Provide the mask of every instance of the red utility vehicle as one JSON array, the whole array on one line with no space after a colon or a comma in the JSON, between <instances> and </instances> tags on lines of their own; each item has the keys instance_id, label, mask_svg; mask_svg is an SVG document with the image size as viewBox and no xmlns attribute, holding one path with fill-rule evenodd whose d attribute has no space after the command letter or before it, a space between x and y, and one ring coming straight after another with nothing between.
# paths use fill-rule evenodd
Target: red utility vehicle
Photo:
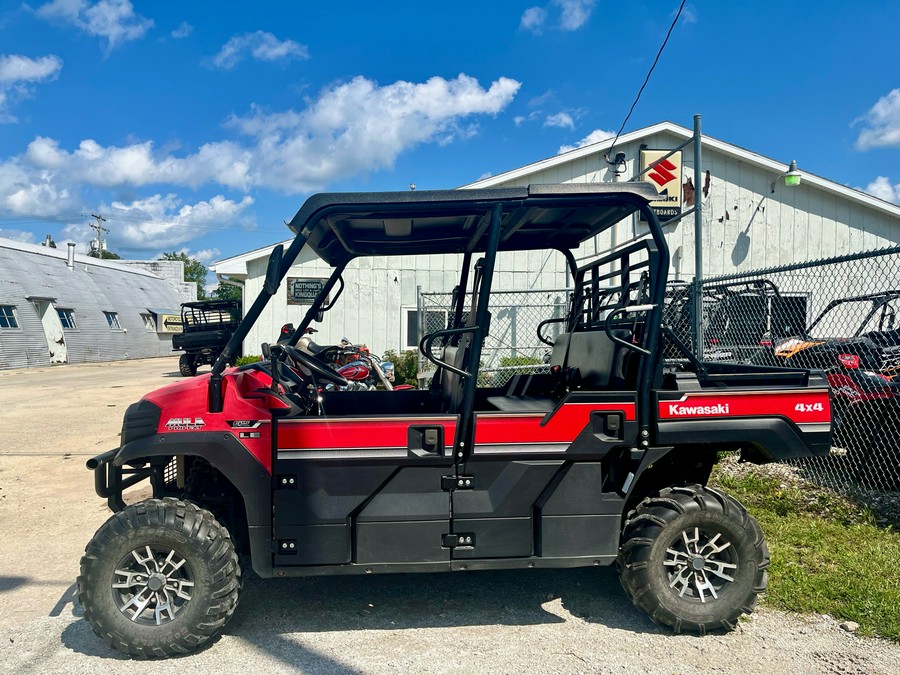
<instances>
[{"instance_id":1,"label":"red utility vehicle","mask_svg":"<svg viewBox=\"0 0 900 675\"><path fill-rule=\"evenodd\" d=\"M769 556L760 528L735 499L705 486L719 450L740 450L745 461L757 462L828 453L831 437L829 388L821 374L800 369L699 361L687 352L677 371L665 368L661 345L662 323L669 255L659 222L648 203L658 195L647 183L606 185L540 185L506 189L327 194L310 197L289 225L297 236L286 252L277 246L270 258L264 288L209 374L152 391L126 411L120 446L90 460L98 491L114 512L87 546L78 581L79 597L95 633L132 656L162 657L192 650L222 630L237 605L242 570L266 577L347 574L558 568L617 564L623 585L638 606L676 631L730 629L765 588ZM338 301L345 267L362 256L408 256L458 254L461 270L448 327L423 337L419 349L438 369L430 388L403 391L350 391L337 371L295 347L311 322ZM548 373L516 376L501 388L477 387L498 255L552 249L565 256L573 282L568 314L541 324L555 335ZM334 272L291 336L281 344L263 345L265 361L227 370L227 364L305 246L334 267ZM580 246L639 212L649 225L647 237L593 259L574 257ZM126 506L122 491L146 479L152 484L153 498ZM646 292L637 302L628 291L639 278Z\"/></svg>"}]
</instances>

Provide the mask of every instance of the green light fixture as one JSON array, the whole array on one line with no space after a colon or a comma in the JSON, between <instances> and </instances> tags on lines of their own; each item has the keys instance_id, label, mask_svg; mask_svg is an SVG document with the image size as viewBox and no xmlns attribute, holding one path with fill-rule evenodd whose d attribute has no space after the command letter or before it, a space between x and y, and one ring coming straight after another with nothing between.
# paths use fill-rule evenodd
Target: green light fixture
<instances>
[{"instance_id":1,"label":"green light fixture","mask_svg":"<svg viewBox=\"0 0 900 675\"><path fill-rule=\"evenodd\" d=\"M779 174L771 184L771 192L774 193L778 178L784 177L784 185L788 187L794 187L800 185L802 177L802 173L798 171L796 161L792 160L789 165L787 171Z\"/></svg>"}]
</instances>

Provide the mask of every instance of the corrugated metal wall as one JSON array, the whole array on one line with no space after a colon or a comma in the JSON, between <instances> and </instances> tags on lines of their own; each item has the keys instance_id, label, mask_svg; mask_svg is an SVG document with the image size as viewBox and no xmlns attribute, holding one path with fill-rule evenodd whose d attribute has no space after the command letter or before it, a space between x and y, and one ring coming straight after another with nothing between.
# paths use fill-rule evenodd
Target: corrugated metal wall
<instances>
[{"instance_id":1,"label":"corrugated metal wall","mask_svg":"<svg viewBox=\"0 0 900 675\"><path fill-rule=\"evenodd\" d=\"M74 270L66 265L66 252L1 240L0 245L0 304L15 306L19 329L0 329L0 369L50 365L50 349L33 299L52 299L54 309L72 309L77 328L64 331L69 363L106 361L171 355L171 335L148 330L141 315L147 314L150 307L178 310L183 299L169 283L143 270L116 265L108 261L101 261L78 255ZM116 312L122 330L111 329L103 312Z\"/></svg>"}]
</instances>

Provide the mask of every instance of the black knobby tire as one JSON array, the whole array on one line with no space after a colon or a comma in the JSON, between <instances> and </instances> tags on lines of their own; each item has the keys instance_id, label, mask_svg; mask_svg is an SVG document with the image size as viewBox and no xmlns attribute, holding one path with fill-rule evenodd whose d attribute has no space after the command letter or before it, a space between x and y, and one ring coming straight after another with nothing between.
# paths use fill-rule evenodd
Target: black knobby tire
<instances>
[{"instance_id":1,"label":"black knobby tire","mask_svg":"<svg viewBox=\"0 0 900 675\"><path fill-rule=\"evenodd\" d=\"M179 361L179 370L181 375L187 377L192 377L196 375L198 366L195 357L192 355L185 353L180 356Z\"/></svg>"},{"instance_id":2,"label":"black knobby tire","mask_svg":"<svg viewBox=\"0 0 900 675\"><path fill-rule=\"evenodd\" d=\"M684 631L703 634L714 629L732 630L739 617L754 610L758 594L766 589L769 554L760 526L735 499L716 490L698 485L663 489L657 496L647 497L629 514L625 524L618 562L620 580L636 606L645 611L655 622L672 627L676 633Z\"/></svg>"},{"instance_id":3,"label":"black knobby tire","mask_svg":"<svg viewBox=\"0 0 900 675\"><path fill-rule=\"evenodd\" d=\"M139 658L167 657L191 652L220 632L232 615L237 605L241 579L240 567L229 533L209 512L190 502L167 498L152 499L129 506L106 521L86 547L77 581L79 602L84 606L84 616L96 634L120 651ZM149 596L150 600L146 608L140 606Z\"/></svg>"}]
</instances>

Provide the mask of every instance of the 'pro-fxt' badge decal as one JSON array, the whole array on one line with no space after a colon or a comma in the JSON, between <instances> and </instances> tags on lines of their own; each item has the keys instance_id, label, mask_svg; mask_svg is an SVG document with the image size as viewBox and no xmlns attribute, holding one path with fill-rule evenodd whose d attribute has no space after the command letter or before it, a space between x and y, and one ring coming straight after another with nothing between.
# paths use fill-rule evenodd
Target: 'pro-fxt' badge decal
<instances>
[{"instance_id":1,"label":"'pro-fxt' badge decal","mask_svg":"<svg viewBox=\"0 0 900 675\"><path fill-rule=\"evenodd\" d=\"M261 423L259 420L230 420L227 422L231 428L238 429L254 429L259 427Z\"/></svg>"},{"instance_id":2,"label":"'pro-fxt' badge decal","mask_svg":"<svg viewBox=\"0 0 900 675\"><path fill-rule=\"evenodd\" d=\"M195 417L191 418L171 418L167 421L165 426L167 430L172 431L197 430L205 426L205 423L201 417Z\"/></svg>"}]
</instances>

